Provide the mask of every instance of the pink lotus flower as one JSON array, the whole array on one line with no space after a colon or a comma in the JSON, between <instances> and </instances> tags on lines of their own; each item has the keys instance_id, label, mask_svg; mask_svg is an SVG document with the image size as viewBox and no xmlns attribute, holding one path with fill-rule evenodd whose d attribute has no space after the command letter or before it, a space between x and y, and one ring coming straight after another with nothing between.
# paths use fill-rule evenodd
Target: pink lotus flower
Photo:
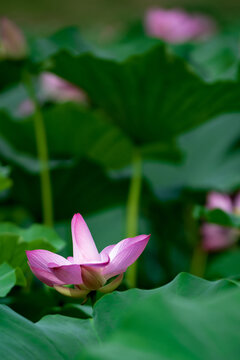
<instances>
[{"instance_id":1,"label":"pink lotus flower","mask_svg":"<svg viewBox=\"0 0 240 360\"><path fill-rule=\"evenodd\" d=\"M65 80L52 73L48 72L43 72L40 77L40 84L41 94L44 100L49 100L58 102L71 101L84 103L87 101L86 94L81 89L77 87Z\"/></svg>"},{"instance_id":2,"label":"pink lotus flower","mask_svg":"<svg viewBox=\"0 0 240 360\"><path fill-rule=\"evenodd\" d=\"M160 8L153 8L148 11L145 18L145 26L147 34L154 37L160 38L168 42L173 43L181 43L186 42L192 40L198 40L207 37L216 31L216 26L213 20L208 17L204 15L198 14L189 14L180 9L174 9L168 10Z\"/></svg>"},{"instance_id":3,"label":"pink lotus flower","mask_svg":"<svg viewBox=\"0 0 240 360\"><path fill-rule=\"evenodd\" d=\"M122 282L123 274L130 265L137 260L147 245L150 235L141 235L131 238L127 238L121 241L117 244L108 246L99 253L86 223L80 214L75 214L72 220L73 257L66 258L46 250L38 250L26 251L27 256L30 268L37 278L49 286L53 287L61 293L65 295L76 297L84 297L92 290L98 290L102 292L111 292ZM107 280L118 275L115 280L106 285ZM64 287L64 285L75 285L75 288Z\"/></svg>"},{"instance_id":4,"label":"pink lotus flower","mask_svg":"<svg viewBox=\"0 0 240 360\"><path fill-rule=\"evenodd\" d=\"M27 54L27 44L23 34L16 24L11 21L7 18L6 19L5 17L0 19L0 53L1 57L6 58L19 59L24 58Z\"/></svg>"},{"instance_id":5,"label":"pink lotus flower","mask_svg":"<svg viewBox=\"0 0 240 360\"><path fill-rule=\"evenodd\" d=\"M212 224L203 224L201 231L203 237L202 241L202 245L205 251L212 252L222 250L231 246L235 243L239 235L239 233L236 229L232 229ZM239 214L240 210L240 193L237 194L234 200L230 199L232 198L226 194L223 194L215 192L209 192L207 199L207 204L206 204L209 209L213 209L217 208L222 210L228 213L232 213Z\"/></svg>"},{"instance_id":6,"label":"pink lotus flower","mask_svg":"<svg viewBox=\"0 0 240 360\"><path fill-rule=\"evenodd\" d=\"M87 103L87 96L84 91L77 87L54 74L49 72L43 72L39 78L39 90L37 94L37 97L40 104L44 104L45 102L50 101L60 103L70 101L84 104ZM26 99L20 104L18 108L17 113L20 117L31 116L34 112L34 104L30 99Z\"/></svg>"},{"instance_id":7,"label":"pink lotus flower","mask_svg":"<svg viewBox=\"0 0 240 360\"><path fill-rule=\"evenodd\" d=\"M17 112L18 116L25 117L29 116L33 114L35 109L34 107L34 103L29 99L27 99L22 102L22 104L21 102L17 110Z\"/></svg>"}]
</instances>

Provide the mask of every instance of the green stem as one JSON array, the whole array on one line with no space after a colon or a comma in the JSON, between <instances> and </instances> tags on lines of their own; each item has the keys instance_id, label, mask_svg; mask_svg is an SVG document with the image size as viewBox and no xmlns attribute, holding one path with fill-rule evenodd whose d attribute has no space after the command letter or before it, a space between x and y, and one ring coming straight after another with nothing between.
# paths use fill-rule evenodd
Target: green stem
<instances>
[{"instance_id":1,"label":"green stem","mask_svg":"<svg viewBox=\"0 0 240 360\"><path fill-rule=\"evenodd\" d=\"M194 249L193 252L190 268L190 273L197 276L202 277L204 277L205 273L206 266L207 260L207 253L203 250L201 245L199 244L197 244Z\"/></svg>"},{"instance_id":2,"label":"green stem","mask_svg":"<svg viewBox=\"0 0 240 360\"><path fill-rule=\"evenodd\" d=\"M128 237L132 237L137 236L138 230L139 206L141 190L142 176L142 166L141 157L138 151L135 151L133 158L133 162L132 164L133 168L133 172L131 180L128 198L127 205L126 231ZM126 280L129 287L136 287L137 277L137 262L136 262L128 268L126 275Z\"/></svg>"},{"instance_id":3,"label":"green stem","mask_svg":"<svg viewBox=\"0 0 240 360\"><path fill-rule=\"evenodd\" d=\"M42 202L43 220L44 224L49 226L53 226L53 213L52 194L50 176L48 158L48 153L46 136L43 117L41 111L38 101L36 97L34 87L32 83L31 75L27 71L24 74L24 80L26 88L29 94L31 100L34 104L35 111L34 114L34 122L36 141L38 157L40 165L40 172L41 190Z\"/></svg>"},{"instance_id":4,"label":"green stem","mask_svg":"<svg viewBox=\"0 0 240 360\"><path fill-rule=\"evenodd\" d=\"M203 249L201 245L201 240L199 234L199 225L193 216L193 212L194 204L191 200L187 199L184 214L185 214L184 218L184 222L187 240L189 244L193 249L192 257L190 265L190 273L200 277L204 277L205 273L206 266L207 260L207 253Z\"/></svg>"},{"instance_id":5,"label":"green stem","mask_svg":"<svg viewBox=\"0 0 240 360\"><path fill-rule=\"evenodd\" d=\"M91 302L91 306L94 307L96 300L97 297L95 296L97 295L96 292L97 291L92 291L89 293L89 297Z\"/></svg>"}]
</instances>

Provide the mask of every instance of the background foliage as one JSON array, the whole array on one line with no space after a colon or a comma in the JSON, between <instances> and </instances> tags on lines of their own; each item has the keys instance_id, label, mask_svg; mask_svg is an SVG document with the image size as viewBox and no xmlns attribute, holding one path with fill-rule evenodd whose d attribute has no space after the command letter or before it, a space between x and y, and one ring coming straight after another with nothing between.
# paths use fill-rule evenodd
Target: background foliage
<instances>
[{"instance_id":1,"label":"background foliage","mask_svg":"<svg viewBox=\"0 0 240 360\"><path fill-rule=\"evenodd\" d=\"M0 353L3 359L117 359L124 356L139 359L237 359L239 351L239 288L240 266L239 234L240 222L239 212L227 213L220 209L206 209L206 195L212 191L227 193L233 199L240 189L240 124L239 25L222 21L219 9L219 32L204 42L173 45L146 36L141 21L125 27L124 31L117 23L110 37L97 34L96 29L68 27L53 34L29 35L27 30L28 55L22 59L0 58L0 289L0 319L1 335ZM70 219L75 212L81 212L86 219L99 250L136 233L151 233L151 240L138 262L136 283L138 288L128 290L128 282L124 281L119 292L99 297L92 310L90 302L84 305L71 298L65 298L33 277L27 263L25 251L39 248L71 255ZM46 71L56 74L81 89L86 96L83 102L59 101L52 98L42 99L40 76ZM202 248L202 223L219 225L235 231L236 241L225 250L209 253ZM24 114L19 110L22 104L30 99L36 110ZM46 178L50 174L50 191L45 198ZM143 1L138 3L136 19L145 6ZM46 144L48 158L40 157ZM39 128L36 124L41 125L44 136L39 138ZM42 162L47 164L47 176L43 171ZM19 11L19 23L25 19ZM61 20L61 13L55 23ZM230 9L230 3L224 6Z\"/></svg>"}]
</instances>

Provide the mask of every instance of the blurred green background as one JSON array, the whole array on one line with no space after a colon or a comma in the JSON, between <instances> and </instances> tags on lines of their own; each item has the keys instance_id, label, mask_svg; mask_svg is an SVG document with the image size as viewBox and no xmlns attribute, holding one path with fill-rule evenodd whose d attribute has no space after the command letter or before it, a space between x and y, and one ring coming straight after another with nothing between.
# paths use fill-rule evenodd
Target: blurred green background
<instances>
[{"instance_id":1,"label":"blurred green background","mask_svg":"<svg viewBox=\"0 0 240 360\"><path fill-rule=\"evenodd\" d=\"M163 0L159 1L149 0L123 0L119 1L105 0L90 0L86 1L72 0L65 1L63 0L44 0L40 1L24 0L13 0L11 1L0 1L0 14L9 17L26 30L31 30L31 32L44 32L50 29L54 30L62 26L77 25L81 28L91 27L92 28L101 27L103 31L109 30L108 26L121 26L128 21L141 18L146 9L152 6L171 7L183 7L189 11L193 11L197 10L207 12L216 16L219 21L230 21L237 20L240 14L240 0L211 0Z\"/></svg>"}]
</instances>

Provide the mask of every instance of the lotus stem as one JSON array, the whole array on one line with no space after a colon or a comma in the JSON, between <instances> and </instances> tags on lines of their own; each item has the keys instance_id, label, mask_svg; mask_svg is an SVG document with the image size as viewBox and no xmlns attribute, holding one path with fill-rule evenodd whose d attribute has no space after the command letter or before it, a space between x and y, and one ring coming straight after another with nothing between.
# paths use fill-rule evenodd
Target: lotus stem
<instances>
[{"instance_id":1,"label":"lotus stem","mask_svg":"<svg viewBox=\"0 0 240 360\"><path fill-rule=\"evenodd\" d=\"M205 252L200 244L197 244L194 249L193 252L190 268L190 273L196 276L203 277L204 277L205 273L207 258L207 253Z\"/></svg>"},{"instance_id":2,"label":"lotus stem","mask_svg":"<svg viewBox=\"0 0 240 360\"><path fill-rule=\"evenodd\" d=\"M53 214L52 193L50 176L48 156L48 152L46 135L45 131L44 122L41 110L36 97L34 87L32 83L31 75L27 71L24 74L24 82L30 98L34 105L34 124L36 141L38 157L40 166L40 173L41 191L42 203L43 223L48 226L53 226Z\"/></svg>"},{"instance_id":3,"label":"lotus stem","mask_svg":"<svg viewBox=\"0 0 240 360\"><path fill-rule=\"evenodd\" d=\"M126 231L128 237L133 237L137 236L138 231L139 219L139 205L141 192L142 176L142 162L140 154L136 149L133 156L133 160L132 164L133 170L129 191L127 203ZM136 287L137 279L137 262L136 262L130 266L127 271L126 275L126 279L128 286L132 288Z\"/></svg>"}]
</instances>

